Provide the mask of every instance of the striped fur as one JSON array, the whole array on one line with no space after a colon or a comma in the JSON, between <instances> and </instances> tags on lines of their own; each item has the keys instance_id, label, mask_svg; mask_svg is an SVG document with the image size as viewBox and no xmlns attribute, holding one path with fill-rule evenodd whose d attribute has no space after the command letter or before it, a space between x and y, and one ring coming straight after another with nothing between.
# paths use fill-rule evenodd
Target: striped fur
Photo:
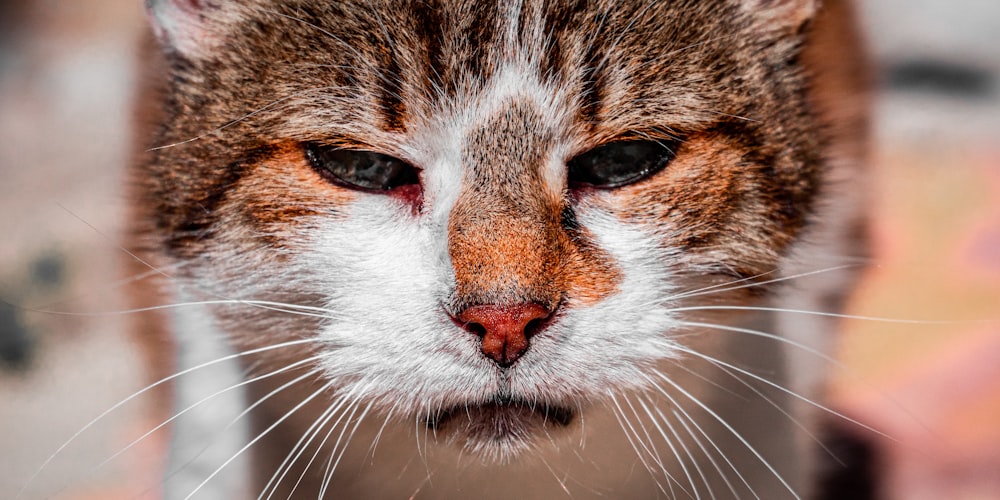
<instances>
[{"instance_id":1,"label":"striped fur","mask_svg":"<svg viewBox=\"0 0 1000 500\"><path fill-rule=\"evenodd\" d=\"M324 457L342 454L328 498L549 496L567 492L574 497L805 497L809 490L809 464L802 438L812 419L791 397L762 383L734 383L733 370L746 369L817 399L822 370L800 375L802 351L730 329L757 327L821 350L829 344L830 321L813 322L802 335L796 322L765 314L685 311L698 306L783 306L786 297L827 297L845 292L852 273L832 272L803 291L770 280L839 265L858 251L849 239L860 225L862 205L846 184L860 174L864 128L862 66L845 2L796 0L388 2L152 0L149 7L161 48L151 66L152 127L134 171L137 241L164 263L184 263L170 281L188 297L292 304L320 314L238 303L196 312L238 352L304 338L316 342L243 360L249 378L315 355L316 361L247 386L248 402L264 400L251 414L251 437L277 424L254 449L250 491L262 489L309 428L340 400L352 445L319 444ZM568 184L565 163L596 146L627 139L680 140L676 157L666 169L636 183L610 190ZM311 165L304 148L311 143L378 152L405 160L420 172L419 197L354 190L329 182ZM479 339L453 319L471 305L538 303L552 314L532 333L526 354L509 368L499 367L480 352ZM327 467L296 460L277 494L287 496L302 472L295 498L314 498L322 489ZM272 397L268 395L311 369L318 372ZM723 453L743 478L721 465ZM375 459L367 452L381 435Z\"/></svg>"}]
</instances>

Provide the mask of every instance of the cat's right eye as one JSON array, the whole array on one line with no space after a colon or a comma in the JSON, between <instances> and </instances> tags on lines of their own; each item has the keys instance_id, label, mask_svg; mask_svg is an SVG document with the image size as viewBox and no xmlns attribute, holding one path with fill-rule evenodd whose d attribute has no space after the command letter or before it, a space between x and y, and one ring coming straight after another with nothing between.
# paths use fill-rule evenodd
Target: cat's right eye
<instances>
[{"instance_id":1,"label":"cat's right eye","mask_svg":"<svg viewBox=\"0 0 1000 500\"><path fill-rule=\"evenodd\" d=\"M390 191L400 187L419 184L419 175L417 169L404 161L387 155L370 151L345 149L308 142L305 147L307 157L312 166L323 175L334 182L350 188L373 191Z\"/></svg>"}]
</instances>

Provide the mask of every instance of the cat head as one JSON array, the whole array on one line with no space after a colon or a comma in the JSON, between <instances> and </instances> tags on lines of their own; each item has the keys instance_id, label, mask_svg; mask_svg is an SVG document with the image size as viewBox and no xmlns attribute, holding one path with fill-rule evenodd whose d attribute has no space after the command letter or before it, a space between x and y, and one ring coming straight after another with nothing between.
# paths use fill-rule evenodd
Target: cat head
<instances>
[{"instance_id":1,"label":"cat head","mask_svg":"<svg viewBox=\"0 0 1000 500\"><path fill-rule=\"evenodd\" d=\"M164 254L181 264L177 280L207 296L291 306L219 308L216 319L239 345L260 346L297 338L314 339L317 364L335 394L360 394L386 412L426 416L426 424L459 433L471 449L503 457L530 444L543 427L564 425L613 390L644 390L665 361L681 359L697 340L679 307L708 300L747 301L755 295L743 289L707 295L697 291L772 274L808 222L823 172L822 139L804 97L805 80L797 61L801 28L814 13L816 1L724 0L689 2L358 2L155 0L148 3L168 68L162 93L162 119L137 174L150 234Z\"/></svg>"}]
</instances>

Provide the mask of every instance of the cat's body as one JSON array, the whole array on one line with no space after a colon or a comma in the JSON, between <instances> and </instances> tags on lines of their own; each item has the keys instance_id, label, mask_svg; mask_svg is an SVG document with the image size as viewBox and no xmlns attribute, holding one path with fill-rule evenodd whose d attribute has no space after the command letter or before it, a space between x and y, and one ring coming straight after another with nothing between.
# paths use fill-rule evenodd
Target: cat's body
<instances>
[{"instance_id":1,"label":"cat's body","mask_svg":"<svg viewBox=\"0 0 1000 500\"><path fill-rule=\"evenodd\" d=\"M205 498L252 497L276 482L275 498L362 498L656 498L794 498L812 494L815 419L809 405L775 386L819 403L832 329L830 318L738 309L761 306L836 312L855 270L831 268L854 261L863 205L856 184L864 150L863 67L847 6L841 1L761 0L596 3L578 2L206 2L163 0L149 4L164 53L144 100L155 122L135 173L138 242L154 254L174 302L209 302L177 308L169 319L174 355L162 356L158 373L178 372L237 351L228 371L212 372L224 362L177 379L175 413L241 378L254 381L213 399L230 398L229 410L178 419L167 495L181 499L197 487ZM222 464L258 435L247 463ZM228 425L249 404L249 416Z\"/></svg>"}]
</instances>

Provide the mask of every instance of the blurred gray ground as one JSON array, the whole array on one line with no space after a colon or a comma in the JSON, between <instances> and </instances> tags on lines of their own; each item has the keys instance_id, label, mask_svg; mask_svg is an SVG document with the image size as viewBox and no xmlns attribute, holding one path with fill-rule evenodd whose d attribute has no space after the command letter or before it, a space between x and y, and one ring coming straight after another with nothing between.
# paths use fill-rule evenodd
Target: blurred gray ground
<instances>
[{"instance_id":1,"label":"blurred gray ground","mask_svg":"<svg viewBox=\"0 0 1000 500\"><path fill-rule=\"evenodd\" d=\"M114 285L121 275L117 265L124 256L116 244L122 225L122 173L129 139L128 112L136 35L142 20L140 0L38 0L0 3L0 261L0 297L5 301L47 311L96 313L124 308ZM866 0L861 9L882 80L877 127L881 150L936 149L951 151L994 146L1000 136L1000 0ZM121 315L75 316L0 306L0 465L0 492L17 492L48 456L87 422L142 385L134 348L125 337ZM138 455L94 472L93 467L137 436L142 404L131 405L84 434L32 482L25 499L46 498L70 484L62 498L129 498L143 487L125 494L120 484L139 483L146 459Z\"/></svg>"}]
</instances>

